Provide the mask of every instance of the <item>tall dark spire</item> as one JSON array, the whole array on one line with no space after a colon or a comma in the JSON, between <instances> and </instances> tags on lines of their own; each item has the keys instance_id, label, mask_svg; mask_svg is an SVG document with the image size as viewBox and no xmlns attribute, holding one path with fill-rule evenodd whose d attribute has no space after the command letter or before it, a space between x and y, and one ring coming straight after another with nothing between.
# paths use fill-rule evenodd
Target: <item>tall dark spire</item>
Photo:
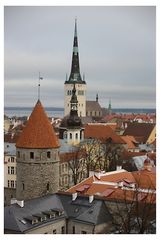
<instances>
[{"instance_id":1,"label":"tall dark spire","mask_svg":"<svg viewBox=\"0 0 160 240\"><path fill-rule=\"evenodd\" d=\"M77 19L75 19L75 23L74 36L73 47L72 60L71 71L68 81L64 82L67 83L71 83L75 82L80 83L84 83L86 82L82 80L80 72L79 59L78 44L77 27Z\"/></svg>"}]
</instances>

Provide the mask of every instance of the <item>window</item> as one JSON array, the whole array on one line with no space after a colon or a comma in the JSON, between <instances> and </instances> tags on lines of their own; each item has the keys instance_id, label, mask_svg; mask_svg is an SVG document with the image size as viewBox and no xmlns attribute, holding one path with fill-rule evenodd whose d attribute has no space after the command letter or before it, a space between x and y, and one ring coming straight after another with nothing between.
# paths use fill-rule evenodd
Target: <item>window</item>
<instances>
[{"instance_id":1,"label":"window","mask_svg":"<svg viewBox=\"0 0 160 240\"><path fill-rule=\"evenodd\" d=\"M73 234L75 234L75 226L73 226Z\"/></svg>"},{"instance_id":2,"label":"window","mask_svg":"<svg viewBox=\"0 0 160 240\"><path fill-rule=\"evenodd\" d=\"M47 191L49 191L49 181L47 184Z\"/></svg>"},{"instance_id":3,"label":"window","mask_svg":"<svg viewBox=\"0 0 160 240\"><path fill-rule=\"evenodd\" d=\"M14 182L15 181L11 180L11 188L14 188Z\"/></svg>"},{"instance_id":4,"label":"window","mask_svg":"<svg viewBox=\"0 0 160 240\"><path fill-rule=\"evenodd\" d=\"M65 234L65 227L63 225L61 228L61 233L64 234Z\"/></svg>"},{"instance_id":5,"label":"window","mask_svg":"<svg viewBox=\"0 0 160 240\"><path fill-rule=\"evenodd\" d=\"M72 133L70 133L70 139L72 139Z\"/></svg>"},{"instance_id":6,"label":"window","mask_svg":"<svg viewBox=\"0 0 160 240\"><path fill-rule=\"evenodd\" d=\"M10 174L10 167L8 167L8 174Z\"/></svg>"},{"instance_id":7,"label":"window","mask_svg":"<svg viewBox=\"0 0 160 240\"><path fill-rule=\"evenodd\" d=\"M23 182L22 185L22 190L25 190L25 186Z\"/></svg>"},{"instance_id":8,"label":"window","mask_svg":"<svg viewBox=\"0 0 160 240\"><path fill-rule=\"evenodd\" d=\"M11 167L11 174L12 174L16 173L14 171L14 167Z\"/></svg>"},{"instance_id":9,"label":"window","mask_svg":"<svg viewBox=\"0 0 160 240\"><path fill-rule=\"evenodd\" d=\"M14 162L14 157L11 157L11 162Z\"/></svg>"},{"instance_id":10,"label":"window","mask_svg":"<svg viewBox=\"0 0 160 240\"><path fill-rule=\"evenodd\" d=\"M53 232L53 234L56 234L56 229L54 229Z\"/></svg>"},{"instance_id":11,"label":"window","mask_svg":"<svg viewBox=\"0 0 160 240\"><path fill-rule=\"evenodd\" d=\"M47 158L51 158L51 152L49 150L47 153Z\"/></svg>"},{"instance_id":12,"label":"window","mask_svg":"<svg viewBox=\"0 0 160 240\"><path fill-rule=\"evenodd\" d=\"M81 231L82 234L87 234L87 232L85 231Z\"/></svg>"},{"instance_id":13,"label":"window","mask_svg":"<svg viewBox=\"0 0 160 240\"><path fill-rule=\"evenodd\" d=\"M17 152L17 157L20 158L20 151Z\"/></svg>"},{"instance_id":14,"label":"window","mask_svg":"<svg viewBox=\"0 0 160 240\"><path fill-rule=\"evenodd\" d=\"M17 181L15 181L15 189L17 186Z\"/></svg>"},{"instance_id":15,"label":"window","mask_svg":"<svg viewBox=\"0 0 160 240\"><path fill-rule=\"evenodd\" d=\"M30 159L34 159L34 152L30 152Z\"/></svg>"},{"instance_id":16,"label":"window","mask_svg":"<svg viewBox=\"0 0 160 240\"><path fill-rule=\"evenodd\" d=\"M10 186L10 181L8 179L8 189Z\"/></svg>"},{"instance_id":17,"label":"window","mask_svg":"<svg viewBox=\"0 0 160 240\"><path fill-rule=\"evenodd\" d=\"M69 177L65 176L65 185L68 184L68 178Z\"/></svg>"},{"instance_id":18,"label":"window","mask_svg":"<svg viewBox=\"0 0 160 240\"><path fill-rule=\"evenodd\" d=\"M78 139L78 133L76 133L75 138Z\"/></svg>"},{"instance_id":19,"label":"window","mask_svg":"<svg viewBox=\"0 0 160 240\"><path fill-rule=\"evenodd\" d=\"M8 162L10 162L10 158L8 158Z\"/></svg>"}]
</instances>

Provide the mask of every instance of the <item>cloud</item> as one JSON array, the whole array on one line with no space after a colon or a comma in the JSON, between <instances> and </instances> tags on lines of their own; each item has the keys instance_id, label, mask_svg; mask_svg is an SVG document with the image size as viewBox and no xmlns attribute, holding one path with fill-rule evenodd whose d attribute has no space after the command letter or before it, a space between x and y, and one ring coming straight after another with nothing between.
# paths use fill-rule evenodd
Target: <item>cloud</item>
<instances>
[{"instance_id":1,"label":"cloud","mask_svg":"<svg viewBox=\"0 0 160 240\"><path fill-rule=\"evenodd\" d=\"M148 107L152 106L155 107L155 87L156 83L155 64L156 49L155 38L155 7L24 7L14 7L5 7L5 30L4 34L5 40L5 105L16 105L20 100L20 104L26 106L33 103L32 99L36 99L36 92L39 70L44 78L41 88L43 99L48 106L63 106L63 99L65 75L70 73L75 15L77 15L78 21L78 32L80 63L81 74L85 73L87 85L87 96L93 100L97 91L103 97L102 104L106 106L105 100L112 96L115 107L120 106L126 107L131 106Z\"/></svg>"}]
</instances>

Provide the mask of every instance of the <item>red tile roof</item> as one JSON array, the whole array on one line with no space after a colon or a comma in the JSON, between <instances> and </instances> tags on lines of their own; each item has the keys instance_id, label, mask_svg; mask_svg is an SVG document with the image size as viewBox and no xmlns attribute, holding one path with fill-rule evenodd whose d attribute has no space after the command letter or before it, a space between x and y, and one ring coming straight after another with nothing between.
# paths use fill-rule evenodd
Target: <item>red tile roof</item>
<instances>
[{"instance_id":1,"label":"red tile roof","mask_svg":"<svg viewBox=\"0 0 160 240\"><path fill-rule=\"evenodd\" d=\"M39 99L35 106L27 123L17 142L16 143L16 147L23 148L56 148L60 146L58 140L52 127L50 122L49 121L44 109Z\"/></svg>"},{"instance_id":2,"label":"red tile roof","mask_svg":"<svg viewBox=\"0 0 160 240\"><path fill-rule=\"evenodd\" d=\"M127 136L121 136L121 137L126 143L128 147L128 149L133 149L138 148L138 146L137 148L135 144L137 143L137 142L133 136L125 135Z\"/></svg>"},{"instance_id":3,"label":"red tile roof","mask_svg":"<svg viewBox=\"0 0 160 240\"><path fill-rule=\"evenodd\" d=\"M112 139L112 143L121 144L125 144L124 140L118 135L116 134L110 126L103 124L87 124L85 127L84 133L84 137L87 138L94 138L99 139L104 141L110 138Z\"/></svg>"},{"instance_id":4,"label":"red tile roof","mask_svg":"<svg viewBox=\"0 0 160 240\"><path fill-rule=\"evenodd\" d=\"M130 135L134 136L136 140L140 142L144 142L145 143L148 139L155 126L155 124L149 123L129 123L127 128L126 128L124 133L122 134L125 135Z\"/></svg>"},{"instance_id":5,"label":"red tile roof","mask_svg":"<svg viewBox=\"0 0 160 240\"><path fill-rule=\"evenodd\" d=\"M94 195L102 197L105 199L126 200L133 200L143 201L147 196L147 201L150 202L155 203L156 199L156 196L154 192L153 193L149 193L147 189L155 191L156 187L156 173L153 171L149 171L145 170L133 172L129 172L121 170L121 171L107 173L106 175L101 176L100 180L99 180L93 176L90 177L84 180L80 183L74 186L67 190L67 192L69 192L73 193L77 191L82 195ZM138 188L142 190L138 194L138 198L137 195L137 191L133 191L133 190L130 184L135 184L133 183L137 183ZM117 183L121 181L122 182L124 187L127 187L128 191L124 188L115 186L116 182ZM84 190L84 189L87 184L88 188ZM146 193L143 191L145 188L146 189Z\"/></svg>"}]
</instances>

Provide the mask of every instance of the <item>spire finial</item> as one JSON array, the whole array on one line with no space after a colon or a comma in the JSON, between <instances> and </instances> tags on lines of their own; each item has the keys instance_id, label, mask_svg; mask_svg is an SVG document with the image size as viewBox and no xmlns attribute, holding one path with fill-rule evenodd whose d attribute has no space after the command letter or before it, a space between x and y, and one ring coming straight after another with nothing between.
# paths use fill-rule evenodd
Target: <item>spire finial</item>
<instances>
[{"instance_id":1,"label":"spire finial","mask_svg":"<svg viewBox=\"0 0 160 240\"><path fill-rule=\"evenodd\" d=\"M77 17L75 17L75 29L74 36L77 37Z\"/></svg>"},{"instance_id":2,"label":"spire finial","mask_svg":"<svg viewBox=\"0 0 160 240\"><path fill-rule=\"evenodd\" d=\"M98 92L96 95L96 102L98 102Z\"/></svg>"},{"instance_id":3,"label":"spire finial","mask_svg":"<svg viewBox=\"0 0 160 240\"><path fill-rule=\"evenodd\" d=\"M38 100L40 100L40 80L42 80L44 78L40 76L40 72L39 72L38 85Z\"/></svg>"}]
</instances>

